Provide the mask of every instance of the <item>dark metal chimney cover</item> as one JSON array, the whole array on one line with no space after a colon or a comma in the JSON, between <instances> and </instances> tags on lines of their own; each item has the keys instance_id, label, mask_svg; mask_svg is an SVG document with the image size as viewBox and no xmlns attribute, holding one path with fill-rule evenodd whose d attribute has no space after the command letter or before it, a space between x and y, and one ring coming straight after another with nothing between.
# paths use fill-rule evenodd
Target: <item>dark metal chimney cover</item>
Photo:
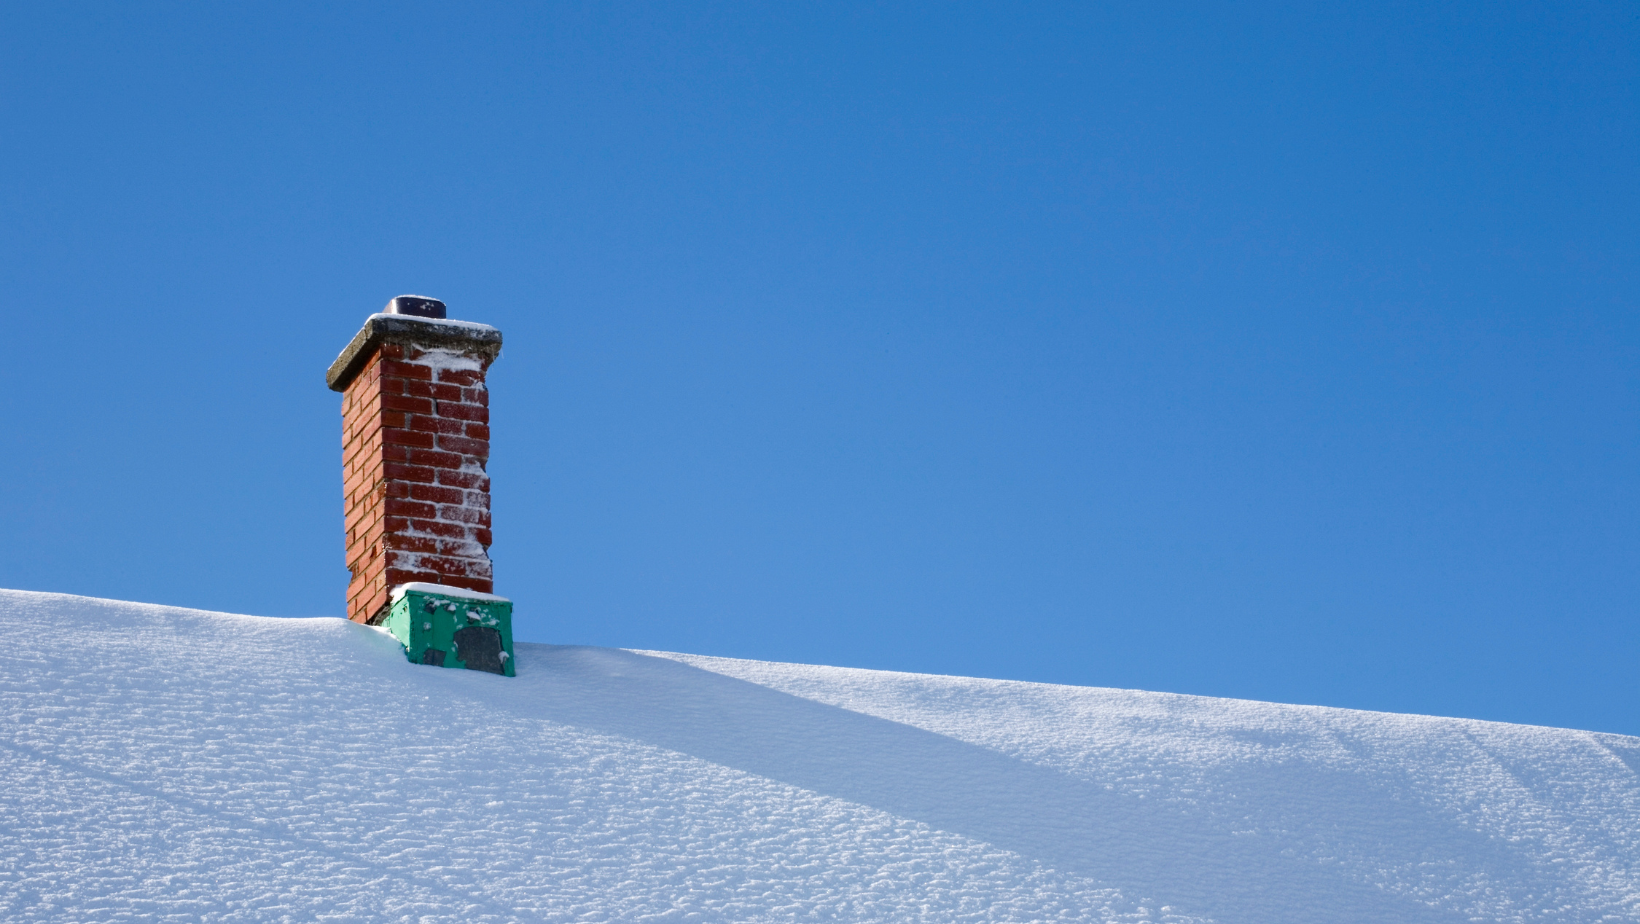
<instances>
[{"instance_id":1,"label":"dark metal chimney cover","mask_svg":"<svg viewBox=\"0 0 1640 924\"><path fill-rule=\"evenodd\" d=\"M401 295L390 300L383 313L435 319L446 319L446 305L441 300L411 295Z\"/></svg>"}]
</instances>

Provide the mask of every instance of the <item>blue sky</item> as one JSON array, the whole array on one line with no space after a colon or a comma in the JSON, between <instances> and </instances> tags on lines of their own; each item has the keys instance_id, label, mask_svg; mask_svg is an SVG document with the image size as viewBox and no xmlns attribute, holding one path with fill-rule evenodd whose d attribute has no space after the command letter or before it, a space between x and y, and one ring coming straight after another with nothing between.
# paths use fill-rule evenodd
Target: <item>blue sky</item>
<instances>
[{"instance_id":1,"label":"blue sky","mask_svg":"<svg viewBox=\"0 0 1640 924\"><path fill-rule=\"evenodd\" d=\"M343 602L338 401L322 373L367 315L400 292L440 296L457 317L499 325L508 345L492 372L497 590L516 599L520 638L1455 715L1640 734L1640 263L1640 24L1632 4L1231 6L435 5L19 5L0 10L0 273L4 285L7 452L0 455L0 585L272 615L339 615Z\"/></svg>"}]
</instances>

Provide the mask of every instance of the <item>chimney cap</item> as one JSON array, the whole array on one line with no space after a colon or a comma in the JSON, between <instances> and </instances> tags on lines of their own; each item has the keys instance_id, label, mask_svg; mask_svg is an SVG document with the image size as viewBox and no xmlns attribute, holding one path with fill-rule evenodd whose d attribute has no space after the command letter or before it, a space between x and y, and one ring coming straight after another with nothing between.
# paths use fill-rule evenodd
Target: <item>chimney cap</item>
<instances>
[{"instance_id":1,"label":"chimney cap","mask_svg":"<svg viewBox=\"0 0 1640 924\"><path fill-rule=\"evenodd\" d=\"M382 312L371 316L327 371L327 384L334 391L342 392L365 366L378 347L385 343L410 344L426 349L450 349L482 356L486 366L499 355L502 343L501 331L489 325L456 320L426 318Z\"/></svg>"},{"instance_id":2,"label":"chimney cap","mask_svg":"<svg viewBox=\"0 0 1640 924\"><path fill-rule=\"evenodd\" d=\"M389 300L382 313L436 319L447 319L445 303L437 299L415 295L402 295Z\"/></svg>"}]
</instances>

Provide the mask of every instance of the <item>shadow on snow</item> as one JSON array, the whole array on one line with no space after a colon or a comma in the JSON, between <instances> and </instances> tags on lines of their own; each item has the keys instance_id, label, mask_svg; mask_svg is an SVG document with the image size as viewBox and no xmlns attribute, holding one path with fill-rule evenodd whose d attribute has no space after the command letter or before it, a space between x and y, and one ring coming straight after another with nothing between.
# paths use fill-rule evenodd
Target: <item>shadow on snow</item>
<instances>
[{"instance_id":1,"label":"shadow on snow","mask_svg":"<svg viewBox=\"0 0 1640 924\"><path fill-rule=\"evenodd\" d=\"M1121 890L1129 900L1146 900L1232 924L1269 924L1280 921L1445 924L1462 918L1382 891L1311 859L1285 855L1281 838L1233 831L1228 819L1180 803L1123 794L1054 770L914 727L823 704L666 659L614 649L523 644L518 689L497 699L525 715L627 738L858 804L995 845L1057 870ZM1314 799L1362 797L1340 773L1293 767L1277 786L1309 788ZM1468 858L1500 849L1475 834Z\"/></svg>"}]
</instances>

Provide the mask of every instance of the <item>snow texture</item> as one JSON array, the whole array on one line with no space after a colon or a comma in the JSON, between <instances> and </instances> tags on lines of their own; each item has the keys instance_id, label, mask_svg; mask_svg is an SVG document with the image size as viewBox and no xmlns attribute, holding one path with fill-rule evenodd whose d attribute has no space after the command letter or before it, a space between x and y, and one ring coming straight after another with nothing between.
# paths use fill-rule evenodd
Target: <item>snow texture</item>
<instances>
[{"instance_id":1,"label":"snow texture","mask_svg":"<svg viewBox=\"0 0 1640 924\"><path fill-rule=\"evenodd\" d=\"M0 629L8 643L0 667L0 921L734 921L1395 922L1632 922L1640 920L1640 739L1576 731L1138 692L741 661L653 652L518 644L518 678L411 665L385 632L339 619L269 619L38 593L0 591Z\"/></svg>"},{"instance_id":2,"label":"snow texture","mask_svg":"<svg viewBox=\"0 0 1640 924\"><path fill-rule=\"evenodd\" d=\"M486 370L487 363L477 355L463 351L432 347L418 347L412 358L402 360L408 364L426 366L438 371L444 370L482 372ZM484 383L480 381L465 387L480 391L485 391ZM444 377L440 376L439 380L444 382Z\"/></svg>"}]
</instances>

